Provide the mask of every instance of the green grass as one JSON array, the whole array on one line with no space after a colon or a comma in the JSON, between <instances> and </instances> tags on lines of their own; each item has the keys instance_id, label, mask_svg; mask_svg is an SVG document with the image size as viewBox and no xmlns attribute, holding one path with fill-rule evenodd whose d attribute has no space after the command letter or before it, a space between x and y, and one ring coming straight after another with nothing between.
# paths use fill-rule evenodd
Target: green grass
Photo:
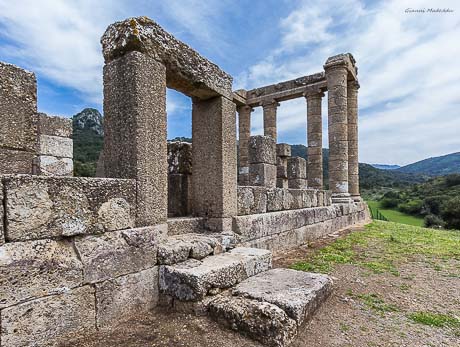
<instances>
[{"instance_id":1,"label":"green grass","mask_svg":"<svg viewBox=\"0 0 460 347\"><path fill-rule=\"evenodd\" d=\"M387 303L375 293L370 293L372 294L361 294L353 295L353 297L360 299L366 306L373 310L381 313L390 312L396 312L400 310L397 306L390 304Z\"/></svg>"},{"instance_id":2,"label":"green grass","mask_svg":"<svg viewBox=\"0 0 460 347\"><path fill-rule=\"evenodd\" d=\"M425 312L422 311L418 312L412 313L408 315L408 318L415 322L420 324L427 325L435 327L443 327L460 328L460 320L454 316L429 312Z\"/></svg>"},{"instance_id":3,"label":"green grass","mask_svg":"<svg viewBox=\"0 0 460 347\"><path fill-rule=\"evenodd\" d=\"M390 222L394 222L399 223L410 225L423 227L424 223L423 218L409 215L396 210L390 209L384 209L380 207L380 202L371 200L367 202L369 207L372 211L374 215L377 208L381 214L385 216Z\"/></svg>"},{"instance_id":4,"label":"green grass","mask_svg":"<svg viewBox=\"0 0 460 347\"><path fill-rule=\"evenodd\" d=\"M423 228L402 224L389 222L376 221L366 226L364 231L352 233L318 250L303 261L295 263L290 267L298 270L327 273L332 272L336 264L347 264L356 265L369 270L373 273L380 273L387 272L399 277L398 264L409 260L416 256L424 256L429 258L454 259L460 260L460 232Z\"/></svg>"}]
</instances>

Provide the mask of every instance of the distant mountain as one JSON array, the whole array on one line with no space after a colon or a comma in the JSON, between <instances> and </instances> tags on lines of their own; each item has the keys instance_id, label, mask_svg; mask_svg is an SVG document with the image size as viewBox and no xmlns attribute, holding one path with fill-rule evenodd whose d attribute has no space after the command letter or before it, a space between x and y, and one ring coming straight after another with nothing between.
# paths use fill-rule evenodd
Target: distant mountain
<instances>
[{"instance_id":1,"label":"distant mountain","mask_svg":"<svg viewBox=\"0 0 460 347\"><path fill-rule=\"evenodd\" d=\"M96 166L103 143L103 118L98 110L90 108L86 108L72 117L73 129L74 153L74 175L77 176L91 177L95 176Z\"/></svg>"},{"instance_id":2,"label":"distant mountain","mask_svg":"<svg viewBox=\"0 0 460 347\"><path fill-rule=\"evenodd\" d=\"M398 169L402 166L397 165L379 164L370 164L372 167L383 170L393 170Z\"/></svg>"},{"instance_id":3,"label":"distant mountain","mask_svg":"<svg viewBox=\"0 0 460 347\"><path fill-rule=\"evenodd\" d=\"M407 173L415 173L427 175L432 176L441 176L456 173L460 173L460 152L456 152L447 155L425 159L412 164L407 165L397 169L398 172Z\"/></svg>"}]
</instances>

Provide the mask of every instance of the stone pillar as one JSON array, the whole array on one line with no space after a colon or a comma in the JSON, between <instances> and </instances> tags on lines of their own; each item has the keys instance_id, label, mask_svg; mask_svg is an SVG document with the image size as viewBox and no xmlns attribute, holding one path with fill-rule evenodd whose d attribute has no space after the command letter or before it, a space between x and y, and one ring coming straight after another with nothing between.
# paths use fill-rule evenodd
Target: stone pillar
<instances>
[{"instance_id":1,"label":"stone pillar","mask_svg":"<svg viewBox=\"0 0 460 347\"><path fill-rule=\"evenodd\" d=\"M208 226L216 231L231 230L231 217L237 215L237 174L236 129L235 104L230 100L222 96L218 96L213 98L204 100L193 98L192 113L192 160L193 164L192 195L193 210L195 215L210 218Z\"/></svg>"},{"instance_id":2,"label":"stone pillar","mask_svg":"<svg viewBox=\"0 0 460 347\"><path fill-rule=\"evenodd\" d=\"M281 143L276 145L277 151L277 181L276 186L279 188L288 188L288 184L287 161L291 154L291 146L285 143Z\"/></svg>"},{"instance_id":3,"label":"stone pillar","mask_svg":"<svg viewBox=\"0 0 460 347\"><path fill-rule=\"evenodd\" d=\"M238 181L239 185L247 185L249 181L249 161L248 144L251 132L251 117L252 107L248 106L241 106L236 110L238 110L239 122L239 172Z\"/></svg>"},{"instance_id":4,"label":"stone pillar","mask_svg":"<svg viewBox=\"0 0 460 347\"><path fill-rule=\"evenodd\" d=\"M275 141L275 145L277 142L277 108L280 104L275 100L269 100L271 101L266 101L262 103L263 111L264 131L264 135L272 137Z\"/></svg>"},{"instance_id":5,"label":"stone pillar","mask_svg":"<svg viewBox=\"0 0 460 347\"><path fill-rule=\"evenodd\" d=\"M347 78L348 72L346 62L339 56L329 58L324 66L326 74L328 93L328 123L329 145L329 187L332 192L332 199L334 203L347 203L351 201L348 189L348 145L347 114Z\"/></svg>"},{"instance_id":6,"label":"stone pillar","mask_svg":"<svg viewBox=\"0 0 460 347\"><path fill-rule=\"evenodd\" d=\"M347 98L348 120L348 170L349 190L351 197L354 201L360 201L359 180L359 171L358 148L358 95L359 83L356 81L349 81L347 88Z\"/></svg>"},{"instance_id":7,"label":"stone pillar","mask_svg":"<svg viewBox=\"0 0 460 347\"><path fill-rule=\"evenodd\" d=\"M275 188L276 186L277 171L276 160L276 145L274 139L269 136L262 136L251 136L249 143L249 160L250 164L249 171L249 185L254 186L263 186L269 188Z\"/></svg>"},{"instance_id":8,"label":"stone pillar","mask_svg":"<svg viewBox=\"0 0 460 347\"><path fill-rule=\"evenodd\" d=\"M166 69L164 65L149 56L139 52L133 51L113 60L106 62L104 70L104 165L106 177L137 179L137 205L136 226L145 226L167 222L168 191L166 120Z\"/></svg>"},{"instance_id":9,"label":"stone pillar","mask_svg":"<svg viewBox=\"0 0 460 347\"><path fill-rule=\"evenodd\" d=\"M307 173L306 160L300 157L291 157L287 159L288 186L289 188L294 189L307 189L307 181L306 177Z\"/></svg>"},{"instance_id":10,"label":"stone pillar","mask_svg":"<svg viewBox=\"0 0 460 347\"><path fill-rule=\"evenodd\" d=\"M191 212L191 204L192 200L191 196L192 184L192 144L184 142L177 141L168 143L168 217L177 217L188 216Z\"/></svg>"},{"instance_id":11,"label":"stone pillar","mask_svg":"<svg viewBox=\"0 0 460 347\"><path fill-rule=\"evenodd\" d=\"M322 144L322 98L325 94L319 90L314 92L307 92L305 95L307 102L307 141L308 145L307 150L307 178L309 187L316 189L323 189L323 167Z\"/></svg>"}]
</instances>

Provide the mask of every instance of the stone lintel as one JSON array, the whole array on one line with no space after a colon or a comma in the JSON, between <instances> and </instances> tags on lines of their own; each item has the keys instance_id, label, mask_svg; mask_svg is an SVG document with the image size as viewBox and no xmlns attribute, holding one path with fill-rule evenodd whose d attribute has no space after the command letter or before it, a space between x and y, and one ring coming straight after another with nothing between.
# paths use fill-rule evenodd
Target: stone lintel
<instances>
[{"instance_id":1,"label":"stone lintel","mask_svg":"<svg viewBox=\"0 0 460 347\"><path fill-rule=\"evenodd\" d=\"M357 74L358 74L358 70L355 64L356 62L354 58L351 53L346 53L344 54L340 54L333 56L329 57L324 65L325 70L331 69L342 66L346 67L348 74L348 80L358 81Z\"/></svg>"},{"instance_id":2,"label":"stone lintel","mask_svg":"<svg viewBox=\"0 0 460 347\"><path fill-rule=\"evenodd\" d=\"M161 62L166 66L168 87L179 91L189 96L205 99L221 95L231 100L233 99L232 86L232 77L184 43L177 39L148 17L135 17L111 24L107 29L101 39L104 57L106 64L132 51L138 51L150 56L156 60Z\"/></svg>"},{"instance_id":3,"label":"stone lintel","mask_svg":"<svg viewBox=\"0 0 460 347\"><path fill-rule=\"evenodd\" d=\"M246 105L247 91L243 89L241 89L233 92L233 102L238 106L244 106Z\"/></svg>"},{"instance_id":4,"label":"stone lintel","mask_svg":"<svg viewBox=\"0 0 460 347\"><path fill-rule=\"evenodd\" d=\"M262 100L271 99L279 101L284 101L294 99L302 96L305 91L305 87L314 86L320 89L326 89L326 81L324 72L311 75L304 76L293 80L283 82L250 90L246 92L247 97L246 104L253 106L259 106Z\"/></svg>"}]
</instances>

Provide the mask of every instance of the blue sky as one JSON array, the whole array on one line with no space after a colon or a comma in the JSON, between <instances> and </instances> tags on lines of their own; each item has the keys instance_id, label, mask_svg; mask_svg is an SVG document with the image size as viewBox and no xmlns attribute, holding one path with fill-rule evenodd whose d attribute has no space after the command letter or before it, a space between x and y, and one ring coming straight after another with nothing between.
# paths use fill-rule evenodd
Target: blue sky
<instances>
[{"instance_id":1,"label":"blue sky","mask_svg":"<svg viewBox=\"0 0 460 347\"><path fill-rule=\"evenodd\" d=\"M41 112L70 116L87 107L94 107L102 111L102 70L103 62L99 40L107 26L112 22L133 16L145 15L155 20L168 31L234 76L234 89L244 88L249 89L321 71L327 56L350 51L358 61L360 85L360 162L405 164L429 157L460 151L460 43L460 7L458 1L387 1L333 0L317 1L273 0L167 0L136 1L132 0L61 0L0 0L0 59L35 72L38 80L38 105ZM278 115L279 142L306 143L306 107L304 99L281 103ZM189 99L171 90L168 94L168 138L191 135L191 105ZM262 111L257 107L252 118L252 134L262 134ZM406 9L427 9L434 8L452 8L452 13L407 13ZM327 104L323 103L324 121L326 126ZM325 125L324 144L327 148L327 133Z\"/></svg>"}]
</instances>

